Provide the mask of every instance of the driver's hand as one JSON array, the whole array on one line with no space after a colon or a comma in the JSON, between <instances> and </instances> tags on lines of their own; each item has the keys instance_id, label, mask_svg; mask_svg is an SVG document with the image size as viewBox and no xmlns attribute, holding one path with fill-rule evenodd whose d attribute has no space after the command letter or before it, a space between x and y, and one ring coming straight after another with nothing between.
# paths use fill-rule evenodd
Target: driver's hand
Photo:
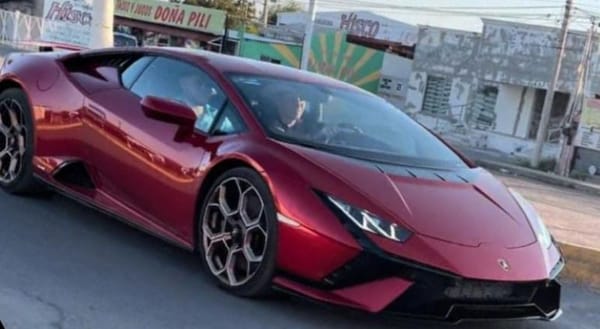
<instances>
[{"instance_id":1,"label":"driver's hand","mask_svg":"<svg viewBox=\"0 0 600 329\"><path fill-rule=\"evenodd\" d=\"M197 106L193 106L192 109L198 118L202 116L203 116L204 112L204 107L199 105Z\"/></svg>"}]
</instances>

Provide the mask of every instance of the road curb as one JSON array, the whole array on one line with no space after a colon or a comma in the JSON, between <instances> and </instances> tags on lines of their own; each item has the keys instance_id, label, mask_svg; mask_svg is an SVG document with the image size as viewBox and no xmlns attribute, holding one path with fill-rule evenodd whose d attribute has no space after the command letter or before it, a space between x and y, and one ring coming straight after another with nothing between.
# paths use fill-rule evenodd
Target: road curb
<instances>
[{"instance_id":1,"label":"road curb","mask_svg":"<svg viewBox=\"0 0 600 329\"><path fill-rule=\"evenodd\" d=\"M561 249L566 260L566 267L562 274L563 277L576 282L581 283L596 289L600 289L600 250L585 247L567 243L560 243Z\"/></svg>"},{"instance_id":2,"label":"road curb","mask_svg":"<svg viewBox=\"0 0 600 329\"><path fill-rule=\"evenodd\" d=\"M475 160L475 163L480 166L490 169L504 172L507 171L514 174L546 183L574 189L596 195L600 195L600 186L598 185L587 183L569 178L563 177L557 175L519 166L487 160Z\"/></svg>"}]
</instances>

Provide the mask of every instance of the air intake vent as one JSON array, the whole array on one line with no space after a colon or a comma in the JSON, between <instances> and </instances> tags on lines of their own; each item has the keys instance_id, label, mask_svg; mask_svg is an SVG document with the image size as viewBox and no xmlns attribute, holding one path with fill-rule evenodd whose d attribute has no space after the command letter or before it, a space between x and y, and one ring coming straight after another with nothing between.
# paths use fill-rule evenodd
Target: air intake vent
<instances>
[{"instance_id":1,"label":"air intake vent","mask_svg":"<svg viewBox=\"0 0 600 329\"><path fill-rule=\"evenodd\" d=\"M80 161L73 161L75 162L70 162L62 166L55 172L54 177L55 180L65 185L75 186L84 188L89 189L94 189L95 186L87 169L85 165Z\"/></svg>"}]
</instances>

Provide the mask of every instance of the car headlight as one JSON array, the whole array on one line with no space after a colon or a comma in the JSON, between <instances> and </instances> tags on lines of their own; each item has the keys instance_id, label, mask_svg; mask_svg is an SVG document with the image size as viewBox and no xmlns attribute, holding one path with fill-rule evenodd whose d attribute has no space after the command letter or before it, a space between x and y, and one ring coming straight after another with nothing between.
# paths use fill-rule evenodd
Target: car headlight
<instances>
[{"instance_id":1,"label":"car headlight","mask_svg":"<svg viewBox=\"0 0 600 329\"><path fill-rule=\"evenodd\" d=\"M340 200L330 196L327 196L328 200L336 207L351 221L362 230L379 235L391 240L399 242L404 242L408 240L413 233L398 225L387 220L385 220L367 211L350 205Z\"/></svg>"},{"instance_id":2,"label":"car headlight","mask_svg":"<svg viewBox=\"0 0 600 329\"><path fill-rule=\"evenodd\" d=\"M517 202L527 217L532 226L534 230L538 240L546 250L552 245L552 237L546 226L541 218L531 203L525 199L522 195L514 190L510 189L510 191Z\"/></svg>"}]
</instances>

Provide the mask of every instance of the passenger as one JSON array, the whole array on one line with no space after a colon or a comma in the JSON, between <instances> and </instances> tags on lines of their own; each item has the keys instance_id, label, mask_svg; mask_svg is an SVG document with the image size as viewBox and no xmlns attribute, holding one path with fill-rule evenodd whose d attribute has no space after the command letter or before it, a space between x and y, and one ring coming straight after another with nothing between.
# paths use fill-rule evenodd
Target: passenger
<instances>
[{"instance_id":1,"label":"passenger","mask_svg":"<svg viewBox=\"0 0 600 329\"><path fill-rule=\"evenodd\" d=\"M212 81L206 79L198 75L183 76L179 81L180 86L183 93L183 101L194 110L198 119L195 127L203 131L208 131L216 116L220 105L213 105L215 98L218 98L217 88Z\"/></svg>"}]
</instances>

